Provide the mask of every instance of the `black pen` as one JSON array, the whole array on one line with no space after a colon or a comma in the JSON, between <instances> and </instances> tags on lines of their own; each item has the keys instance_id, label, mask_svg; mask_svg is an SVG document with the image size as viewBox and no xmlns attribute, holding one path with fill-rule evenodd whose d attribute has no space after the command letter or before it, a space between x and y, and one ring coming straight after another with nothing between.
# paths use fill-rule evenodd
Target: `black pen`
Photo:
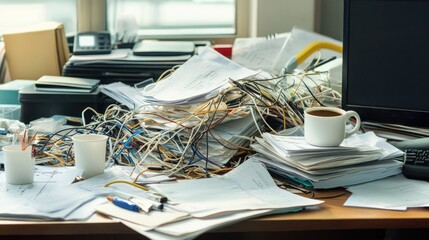
<instances>
[{"instance_id":1,"label":"black pen","mask_svg":"<svg viewBox=\"0 0 429 240\"><path fill-rule=\"evenodd\" d=\"M338 57L334 56L326 60L322 61L315 65L311 66L306 69L306 71L310 71L315 69L316 68L325 64L336 59Z\"/></svg>"},{"instance_id":2,"label":"black pen","mask_svg":"<svg viewBox=\"0 0 429 240\"><path fill-rule=\"evenodd\" d=\"M168 198L158 193L148 192L147 195L148 198L156 202L162 203L166 203L168 200Z\"/></svg>"}]
</instances>

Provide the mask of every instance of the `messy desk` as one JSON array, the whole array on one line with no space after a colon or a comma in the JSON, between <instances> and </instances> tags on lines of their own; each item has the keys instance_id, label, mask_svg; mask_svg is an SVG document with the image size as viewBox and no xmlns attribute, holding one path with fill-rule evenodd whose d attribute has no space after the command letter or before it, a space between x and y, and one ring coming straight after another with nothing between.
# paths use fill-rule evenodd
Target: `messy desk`
<instances>
[{"instance_id":1,"label":"messy desk","mask_svg":"<svg viewBox=\"0 0 429 240\"><path fill-rule=\"evenodd\" d=\"M421 208L410 209L404 212L370 209L350 208L342 206L349 194L334 198L327 198L323 204L316 209L308 209L302 212L275 215L242 221L207 233L200 237L210 239L231 236L237 239L255 239L285 236L309 239L313 238L322 239L360 239L364 236L369 239L381 239L386 230L411 229L424 229L429 228L429 218L427 209ZM113 239L119 235L131 239L142 239L145 238L120 223L111 220L101 215L95 215L85 222L56 222L40 222L12 221L4 220L0 221L0 234L5 240L7 236L13 235L22 238L30 236L34 239L46 239L59 236L63 239L74 239L78 237L96 238L101 236L106 239ZM331 196L340 194L346 191L338 189L320 192L320 196Z\"/></svg>"},{"instance_id":2,"label":"messy desk","mask_svg":"<svg viewBox=\"0 0 429 240\"><path fill-rule=\"evenodd\" d=\"M100 82L96 81L86 89L85 97L91 95L94 105L79 109L78 120L63 115L43 118L29 116L25 124L18 121L5 121L1 160L4 164L0 184L0 236L17 237L110 238L121 237L159 239L227 238L254 239L277 237L331 239L381 239L429 228L429 215L426 208L429 204L428 164L429 158L428 130L424 128L429 111L417 93L427 87L426 82L408 72L406 76L416 94L398 100L405 75L395 80L396 72L392 71L387 79L383 77L390 65L375 70L379 55L390 53L383 44L366 46L376 41L356 41L353 37L374 37L383 28L386 34L375 38L387 40L397 30L381 26L356 28L362 9L372 10L373 6L365 1L349 0L345 6L346 28L344 44L334 39L298 28L274 38L237 39L229 59L207 45L179 56L155 56L164 62L159 78L130 85L122 82ZM148 55L143 45L138 50L110 49L108 54L74 56L65 63L67 74L88 74L102 65L103 69L112 67L136 69ZM30 86L31 93L37 92L44 108L34 108L24 101L28 89L19 90L24 111L53 109L59 102L48 100L47 95ZM76 82L81 76L53 76L54 82L67 82L67 86L54 86L59 89L78 88ZM378 12L398 12L400 8L379 6L379 11L365 17L369 22L381 23ZM116 103L98 108L98 95L109 96ZM410 26L418 25L419 19L410 14L405 18ZM421 39L414 44L417 50L426 46ZM45 76L35 82L39 89L42 82L52 78ZM378 117L391 123L368 122ZM77 99L65 92L62 99ZM144 80L133 72L131 80ZM360 28L372 33L354 32ZM411 10L419 14L419 5ZM399 125L414 122L417 126ZM354 8L355 4L364 4L362 8ZM380 51L361 51L375 48ZM390 91L383 91L387 85Z\"/></svg>"},{"instance_id":3,"label":"messy desk","mask_svg":"<svg viewBox=\"0 0 429 240\"><path fill-rule=\"evenodd\" d=\"M420 208L427 205L425 196L429 192L425 182L403 178L401 174L403 152L370 130L354 135L347 122L351 116L356 119L352 125L360 126L359 116L335 107L321 107L307 106L303 112L296 111L292 102L278 102L294 117L288 118L274 105L269 116L279 116L282 121L267 123L261 112L263 108L256 103L257 111L247 107L254 100L269 102L280 97L269 87L257 86L265 94L255 97L255 84L249 78L256 72L240 67L209 48L181 66L168 78L142 89L122 86L110 91L119 94L118 102L132 100L134 105L140 104L139 111L130 111L118 105L110 105L103 114L87 107L83 112L93 112L92 118L81 117L81 126L63 126L69 119L47 118L32 122L30 130L12 120L11 142L20 143L21 150L33 149L23 159L26 164L33 161L38 163L31 175L35 179L27 180L22 172L11 175L8 165L17 150L3 150L5 164L1 215L7 219L18 219L30 221L4 221L4 235L75 235L101 235L105 237L127 234L139 237L139 233L151 239L169 238L173 239L203 237L207 234L243 234L249 238L248 233L290 231L299 235L301 230L312 229L316 235L321 231L348 230L352 236L355 230L368 229L370 236L384 235L384 229L425 228L425 210ZM158 207L162 200L148 202L152 193L169 198L163 209ZM243 157L230 158L243 150L248 150L248 144L256 154ZM260 126L287 126L280 132L274 130L261 132ZM214 84L205 83L198 88L185 87L197 84L202 75ZM312 133L323 142L310 143L305 133ZM313 122L316 127L323 123L325 127L304 129L301 124ZM16 232L24 224L32 227L26 232ZM224 64L223 71L219 73L214 70L218 64ZM187 68L202 69L189 76ZM273 180L270 173L280 177L282 184ZM128 91L135 97L129 98L119 91ZM237 79L225 82L225 77L235 75ZM337 187L346 187L352 194L342 195L345 191ZM341 141L331 146L330 140L335 137ZM193 103L190 105L167 107L178 103ZM408 190L398 197L398 188ZM325 88L329 95L335 93L333 89ZM306 90L305 85L291 90ZM333 94L329 101L340 100ZM231 84L230 88L222 89L223 84ZM213 98L213 93L221 93L220 97ZM289 191L279 188L278 184L286 187ZM182 95L174 94L180 88ZM377 207L384 210L370 210ZM146 100L155 104L145 104ZM23 177L18 179L9 176Z\"/></svg>"}]
</instances>

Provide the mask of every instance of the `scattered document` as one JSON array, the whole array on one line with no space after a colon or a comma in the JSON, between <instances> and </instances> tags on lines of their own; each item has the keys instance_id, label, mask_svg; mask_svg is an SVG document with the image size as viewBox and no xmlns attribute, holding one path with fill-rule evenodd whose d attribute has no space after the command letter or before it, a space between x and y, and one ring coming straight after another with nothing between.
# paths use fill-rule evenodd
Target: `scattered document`
<instances>
[{"instance_id":1,"label":"scattered document","mask_svg":"<svg viewBox=\"0 0 429 240\"><path fill-rule=\"evenodd\" d=\"M88 209L96 198L93 193L76 188L70 185L76 176L80 174L75 168L61 167L36 166L34 181L32 184L22 185L12 185L5 182L4 172L0 172L0 204L2 207L0 210L0 218L9 219L16 219L23 220L28 219L35 220L39 219L52 220L61 220L86 219L96 211L92 208ZM77 214L75 210L81 210Z\"/></svg>"},{"instance_id":2,"label":"scattered document","mask_svg":"<svg viewBox=\"0 0 429 240\"><path fill-rule=\"evenodd\" d=\"M306 47L311 43L315 41L325 41L340 45L343 45L340 41L313 32L309 32L296 27L294 27L291 32L289 38L285 41L279 54L275 62L273 69L279 75L289 60ZM334 56L341 57L341 53L340 53L325 49L321 49L322 58L327 59ZM302 65L303 66L307 66L311 62L312 58L308 58ZM297 66L300 68L302 66Z\"/></svg>"},{"instance_id":3,"label":"scattered document","mask_svg":"<svg viewBox=\"0 0 429 240\"><path fill-rule=\"evenodd\" d=\"M169 198L169 202L166 206L167 212L136 213L132 214L128 211L123 210L110 204L97 207L97 211L103 212L117 219L130 228L151 239L192 239L212 229L243 220L264 215L285 213L299 211L308 206L318 205L324 201L305 198L291 193L277 187L262 163L254 159L250 159L243 163L235 169L224 176L204 179L188 180L183 180L176 183L166 184L150 184L151 188L156 190ZM147 216L149 215L157 216L156 220Z\"/></svg>"},{"instance_id":4,"label":"scattered document","mask_svg":"<svg viewBox=\"0 0 429 240\"><path fill-rule=\"evenodd\" d=\"M251 211L239 212L221 216L205 219L192 218L186 220L164 225L157 228L153 230L141 234L154 239L160 239L159 237L170 239L173 235L175 239L189 239L194 238L204 233L217 227L223 226L248 219L271 214L275 214L286 213L281 211L275 210L255 210ZM294 210L290 209L286 212L294 212ZM295 210L298 211L302 209L300 208ZM134 229L133 227L130 228Z\"/></svg>"},{"instance_id":5,"label":"scattered document","mask_svg":"<svg viewBox=\"0 0 429 240\"><path fill-rule=\"evenodd\" d=\"M161 225L189 218L189 215L186 213L176 211L168 209L163 211L158 211L154 210L147 213L145 212L134 212L118 207L111 203L105 203L107 204L100 205L96 207L96 211L108 216L124 220L133 223L141 225L152 229Z\"/></svg>"},{"instance_id":6,"label":"scattered document","mask_svg":"<svg viewBox=\"0 0 429 240\"><path fill-rule=\"evenodd\" d=\"M29 200L33 200L37 197L57 190L57 187L61 187L69 185L72 183L76 176L77 176L81 173L74 168L60 167L36 166L34 180L32 184L20 185L15 185L7 184L5 180L5 172L0 171L0 192L2 192L0 196L21 197Z\"/></svg>"},{"instance_id":7,"label":"scattered document","mask_svg":"<svg viewBox=\"0 0 429 240\"><path fill-rule=\"evenodd\" d=\"M388 139L398 141L408 140L425 137L429 137L429 128L421 128L402 125L396 124L378 123L374 122L362 122L362 126L365 131L373 131L379 136Z\"/></svg>"},{"instance_id":8,"label":"scattered document","mask_svg":"<svg viewBox=\"0 0 429 240\"><path fill-rule=\"evenodd\" d=\"M273 67L278 56L281 50L283 45L289 36L289 32L275 38L268 38L263 37L255 38L237 38L234 42L232 53L232 60L237 63L241 65L250 69L257 70L263 70L270 73L274 74Z\"/></svg>"},{"instance_id":9,"label":"scattered document","mask_svg":"<svg viewBox=\"0 0 429 240\"><path fill-rule=\"evenodd\" d=\"M257 72L247 69L235 63L221 55L207 46L199 55L195 55L181 66L170 76L144 88L142 93L148 102L164 105L173 104L189 104L199 102L204 102L212 98L228 85L229 79L237 79L249 77L257 74Z\"/></svg>"},{"instance_id":10,"label":"scattered document","mask_svg":"<svg viewBox=\"0 0 429 240\"><path fill-rule=\"evenodd\" d=\"M274 181L262 163L254 159L249 159L232 171L221 177L202 179L181 181L173 184L156 184L150 186L160 193L177 203L177 207L187 212L195 217L207 217L224 213L228 213L240 211L268 209L282 209L302 207L323 203L321 201L308 199L288 192L277 187Z\"/></svg>"},{"instance_id":11,"label":"scattered document","mask_svg":"<svg viewBox=\"0 0 429 240\"><path fill-rule=\"evenodd\" d=\"M221 55L211 48L206 47L199 55L195 55L176 70L173 74L166 78L146 86L141 89L134 88L123 83L117 82L102 86L101 91L131 109L135 109L139 107L151 104L165 105L186 104L191 104L204 102L218 95L220 91L229 85L229 79L237 79L249 77L257 74L257 72L244 68ZM135 58L143 58L139 56L132 56Z\"/></svg>"},{"instance_id":12,"label":"scattered document","mask_svg":"<svg viewBox=\"0 0 429 240\"><path fill-rule=\"evenodd\" d=\"M121 82L116 82L109 84L100 86L101 90L101 92L105 94L120 103L126 106L131 110L148 104L147 102L146 104L144 97L140 94L140 90L136 88L132 87Z\"/></svg>"},{"instance_id":13,"label":"scattered document","mask_svg":"<svg viewBox=\"0 0 429 240\"><path fill-rule=\"evenodd\" d=\"M367 183L349 187L348 190L353 193L344 204L344 206L364 207L397 210L405 210L409 207L429 207L429 184L425 181L415 180L406 178L401 174L398 175L391 177Z\"/></svg>"}]
</instances>

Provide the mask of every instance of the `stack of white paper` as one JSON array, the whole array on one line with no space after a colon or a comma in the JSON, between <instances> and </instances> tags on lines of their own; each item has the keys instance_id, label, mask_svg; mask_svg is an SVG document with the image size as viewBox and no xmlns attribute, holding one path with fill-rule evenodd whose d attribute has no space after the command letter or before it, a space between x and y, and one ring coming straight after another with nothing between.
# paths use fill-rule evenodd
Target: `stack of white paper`
<instances>
[{"instance_id":1,"label":"stack of white paper","mask_svg":"<svg viewBox=\"0 0 429 240\"><path fill-rule=\"evenodd\" d=\"M258 72L250 70L239 65L221 55L211 48L206 47L199 54L192 57L176 70L173 74L162 80L148 85L142 89L137 89L120 82L117 82L102 86L101 91L110 97L125 105L130 109L134 109L142 106L151 104L162 105L187 105L204 102L218 95L221 90L229 86L229 79L235 80L256 75Z\"/></svg>"},{"instance_id":2,"label":"stack of white paper","mask_svg":"<svg viewBox=\"0 0 429 240\"><path fill-rule=\"evenodd\" d=\"M252 148L256 150L259 154L254 157L265 163L272 172L278 175L301 182L305 182L315 188L331 188L351 185L374 180L397 174L401 172L402 163L393 159L402 155L401 151L377 136L373 132L363 134L357 134L347 139L338 147L316 147L306 143L304 137L283 136L266 133L263 134L263 139L257 139L257 143L252 144Z\"/></svg>"}]
</instances>

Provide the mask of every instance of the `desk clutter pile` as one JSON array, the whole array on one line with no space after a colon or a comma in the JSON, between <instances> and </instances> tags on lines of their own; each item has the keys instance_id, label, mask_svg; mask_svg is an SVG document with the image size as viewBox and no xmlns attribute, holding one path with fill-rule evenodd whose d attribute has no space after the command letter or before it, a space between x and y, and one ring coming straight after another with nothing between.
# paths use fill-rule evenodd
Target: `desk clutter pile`
<instances>
[{"instance_id":1,"label":"desk clutter pile","mask_svg":"<svg viewBox=\"0 0 429 240\"><path fill-rule=\"evenodd\" d=\"M18 219L80 220L86 219L96 211L118 220L140 233L152 239L187 239L194 238L209 230L244 219L265 215L300 211L309 206L321 204L320 200L304 198L278 187L269 173L290 184L295 183L294 188L304 191L349 186L400 174L402 163L396 160L403 153L371 132L353 136L334 148L313 147L306 144L302 137L303 109L316 106L339 106L342 96L330 86L331 82L327 72L311 68L288 73L280 72L276 74L246 68L224 57L210 48L206 48L154 83L140 89L116 82L101 86L102 92L118 101L122 105L110 105L103 114L89 107L81 114L91 112L92 119L82 119L82 126L75 127L65 126L58 130L46 133L39 129L30 129L34 135L38 130L34 143L37 165L35 180L31 186L13 186L0 182L2 191L0 217ZM108 135L106 169L104 174L72 183L82 173L73 167L74 159L72 136L84 133ZM108 202L106 196L119 196L138 205L138 212L126 210ZM169 201L152 200L153 195L166 197ZM281 41L289 43L295 39L284 37ZM308 66L318 65L320 56ZM20 125L15 131L24 131ZM428 203L418 202L414 206ZM150 206L145 203L151 199Z\"/></svg>"}]
</instances>

